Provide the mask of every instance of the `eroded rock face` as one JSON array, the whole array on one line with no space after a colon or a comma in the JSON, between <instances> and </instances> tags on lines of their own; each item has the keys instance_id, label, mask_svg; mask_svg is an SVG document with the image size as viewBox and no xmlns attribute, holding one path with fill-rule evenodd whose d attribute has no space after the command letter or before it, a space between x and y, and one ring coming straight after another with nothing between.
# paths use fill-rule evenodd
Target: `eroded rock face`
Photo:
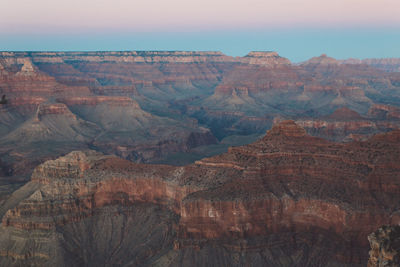
<instances>
[{"instance_id":1,"label":"eroded rock face","mask_svg":"<svg viewBox=\"0 0 400 267\"><path fill-rule=\"evenodd\" d=\"M366 59L362 60L356 59L350 59L342 61L346 64L367 64L375 67L376 68L381 69L385 71L392 72L399 72L400 70L400 59L398 58L386 58L380 59L377 58L373 59Z\"/></svg>"},{"instance_id":2,"label":"eroded rock face","mask_svg":"<svg viewBox=\"0 0 400 267\"><path fill-rule=\"evenodd\" d=\"M368 116L362 116L358 113L348 108L342 108L335 110L332 114L317 119L309 118L295 120L297 124L305 128L309 134L330 140L335 141L347 142L355 140L366 140L374 134L381 132L386 132L400 128L400 121L396 116L396 108L384 105L375 105L369 109Z\"/></svg>"},{"instance_id":3,"label":"eroded rock face","mask_svg":"<svg viewBox=\"0 0 400 267\"><path fill-rule=\"evenodd\" d=\"M310 66L327 65L337 65L341 64L335 59L331 57L329 57L325 54L322 54L322 55L318 57L314 57L303 63L305 65Z\"/></svg>"},{"instance_id":4,"label":"eroded rock face","mask_svg":"<svg viewBox=\"0 0 400 267\"><path fill-rule=\"evenodd\" d=\"M254 51L249 53L245 56L246 57L241 58L241 62L250 64L265 65L271 66L284 65L289 65L292 63L287 59L279 56L277 52L269 51Z\"/></svg>"},{"instance_id":5,"label":"eroded rock face","mask_svg":"<svg viewBox=\"0 0 400 267\"><path fill-rule=\"evenodd\" d=\"M68 253L75 266L78 258L83 265L91 265L82 253L75 250L66 249L79 231L83 244L91 237L93 245L99 243L96 232L87 233L79 229L92 229L100 231L94 218L118 216L112 225L104 226L105 231L123 229L124 237L115 235L116 241L121 240L121 250L125 252L126 246L140 239L134 229L128 231L123 220L129 220L133 224L129 210L134 209L145 203L162 210L166 238L149 241L148 245L155 248L134 263L140 265L155 264L166 266L200 265L207 258L208 265L229 263L237 267L249 260L260 266L326 266L364 266L368 258L368 234L383 224L398 224L400 220L398 205L400 189L400 169L396 162L399 157L400 131L375 136L367 141L343 144L331 142L308 135L305 130L291 121L283 121L268 131L265 137L250 145L230 148L228 153L198 161L194 164L181 167L139 164L92 151L74 152L55 160L46 162L35 169L28 187L21 189L30 193L7 211L2 219L0 257L2 263L10 262L11 257L18 264L42 260L44 264L55 263L50 258L63 263L66 259L59 256ZM21 235L25 230L53 236L32 253L30 247L38 241L33 237L26 237L13 246L13 235ZM116 259L109 255L109 249L105 249L105 261L116 264ZM146 229L157 229L156 219L149 219ZM133 256L121 254L120 262L131 262ZM94 254L102 248L90 245ZM211 250L220 251L219 256L212 257ZM56 250L48 251L48 246L55 246ZM237 258L239 252L244 258Z\"/></svg>"},{"instance_id":6,"label":"eroded rock face","mask_svg":"<svg viewBox=\"0 0 400 267\"><path fill-rule=\"evenodd\" d=\"M337 141L362 140L375 133L397 129L396 112L392 112L382 119L375 119L373 111L370 118L368 111L376 105L384 105L398 108L400 101L400 77L398 73L384 72L365 62L346 63L326 56L316 57L302 64L295 65L275 52L261 51L251 52L243 57L231 57L218 52L174 51L126 51L122 52L0 52L0 93L7 96L8 104L0 107L0 139L30 120L40 106L53 106L62 102L77 118L94 124L98 135L83 138L85 145L67 142L54 153L49 149L41 149L44 155L37 158L34 164L76 149L89 147L107 153L114 153L122 157L140 162L155 162L171 154L191 152L194 145L210 145L230 136L243 135L259 135L270 129L274 118L282 117L299 121L307 119L304 125L309 133ZM34 148L10 145L0 147L1 158L11 164L21 161L32 161L31 154ZM332 120L325 124L325 117L340 108L348 108L360 114L363 120L345 122ZM29 173L33 170L29 167L24 172ZM76 139L70 136L67 140Z\"/></svg>"},{"instance_id":7,"label":"eroded rock face","mask_svg":"<svg viewBox=\"0 0 400 267\"><path fill-rule=\"evenodd\" d=\"M394 226L384 226L380 228L376 231L368 236L368 239L370 243L371 249L369 253L370 257L368 263L368 267L379 267L388 266L392 267L400 265L400 225Z\"/></svg>"},{"instance_id":8,"label":"eroded rock face","mask_svg":"<svg viewBox=\"0 0 400 267\"><path fill-rule=\"evenodd\" d=\"M396 168L398 131L368 139L373 134L394 130L399 128L400 76L371 63L338 61L325 55L312 59L304 64L294 65L274 52L251 52L247 56L233 58L218 52L147 52L134 51L130 52L0 52L0 96L6 94L8 103L0 106L0 143L1 175L11 181L27 179L35 166L75 150L93 149L137 162L153 162L174 154L191 163L190 153L196 148L212 151L230 138L235 139L238 135L255 136L265 133L278 118L294 119L302 128L290 121L274 126L263 140L247 147L233 148L222 156L205 159L181 168L135 164L100 155L70 156L37 168L30 183L4 206L0 207L0 214L8 212L5 230L12 241L14 229L22 236L29 231L39 231L50 244L47 248L58 247L61 254L64 243L58 236L59 231L66 231L64 236L73 236L73 230L94 228L92 217L104 218L125 209L110 224L132 219L131 223L141 222L124 212L136 210L137 203L150 203L151 208L166 209L165 218L176 218L161 226L173 230L161 231L157 237L168 236L166 246L180 248L165 255L147 251L147 263L186 265L197 260L207 266L207 253L214 250L225 257L214 265L242 265L248 260L263 264L307 266L313 262L349 264L362 263L365 258L365 235L380 224L397 222L398 218L394 204L398 188ZM14 252L12 243L5 251L17 259L34 257L45 261L46 249L28 253L23 249ZM346 144L337 144L310 137L307 133L332 140L350 142ZM92 257L72 250L67 251L84 259ZM338 240L339 247L332 247L325 240ZM62 256L50 257L61 263ZM280 236L284 236L284 242L278 242ZM326 253L328 246L333 252Z\"/></svg>"}]
</instances>

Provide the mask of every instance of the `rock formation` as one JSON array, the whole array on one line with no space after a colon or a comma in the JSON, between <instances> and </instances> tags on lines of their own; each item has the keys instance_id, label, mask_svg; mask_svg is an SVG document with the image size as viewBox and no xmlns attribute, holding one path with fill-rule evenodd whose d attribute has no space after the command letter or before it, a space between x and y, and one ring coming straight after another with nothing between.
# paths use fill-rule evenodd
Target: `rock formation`
<instances>
[{"instance_id":1,"label":"rock formation","mask_svg":"<svg viewBox=\"0 0 400 267\"><path fill-rule=\"evenodd\" d=\"M364 60L356 59L351 59L343 60L342 62L346 64L365 64L370 65L378 69L380 69L389 72L400 72L400 59L398 58L386 58L378 59L380 58L376 58L374 59L362 59Z\"/></svg>"},{"instance_id":2,"label":"rock formation","mask_svg":"<svg viewBox=\"0 0 400 267\"><path fill-rule=\"evenodd\" d=\"M309 65L313 66L324 65L337 65L341 63L335 59L331 57L329 57L325 54L322 54L322 55L318 57L314 57L303 63L303 65Z\"/></svg>"},{"instance_id":3,"label":"rock formation","mask_svg":"<svg viewBox=\"0 0 400 267\"><path fill-rule=\"evenodd\" d=\"M263 51L251 52L243 57L231 57L219 52L173 51L121 51L117 52L0 52L0 95L7 95L7 105L0 105L0 160L10 169L14 180L28 179L35 165L73 150L90 148L107 154L111 153L136 162L168 162L179 164L182 158L193 163L194 158L188 156L194 149L199 148L196 159L222 151L228 146L227 140L239 138L250 140L268 130L277 118L293 119L306 128L309 133L336 141L363 140L373 134L397 129L399 125L400 76L395 67L396 59L344 62L326 56L316 57L303 64L295 64L273 52ZM359 114L361 118L349 120L328 117L333 111L348 108ZM0 180L13 178L3 174ZM39 149L38 144L46 145Z\"/></svg>"},{"instance_id":4,"label":"rock formation","mask_svg":"<svg viewBox=\"0 0 400 267\"><path fill-rule=\"evenodd\" d=\"M247 146L233 147L225 154L200 160L193 164L181 167L139 164L93 151L73 152L63 157L43 163L36 168L29 183L15 192L12 198L4 204L2 223L0 230L0 263L4 265L36 264L45 265L94 266L98 264L181 266L225 265L240 266L249 262L257 266L365 266L368 259L368 234L383 224L398 224L400 220L398 205L400 193L400 169L396 161L400 156L400 131L377 135L366 141L346 143L335 143L307 135L305 130L292 121L284 121L272 127L262 139Z\"/></svg>"},{"instance_id":5,"label":"rock formation","mask_svg":"<svg viewBox=\"0 0 400 267\"><path fill-rule=\"evenodd\" d=\"M393 116L386 116L386 107L383 112L378 106L374 106L369 111L368 116L363 117L358 113L347 108L342 108L335 110L332 114L318 118L305 118L296 120L296 123L300 125L306 129L308 133L330 140L337 141L365 140L374 134L381 132L386 132L400 128L400 121L396 119L393 119ZM384 120L381 116L385 116ZM394 112L392 107L392 112Z\"/></svg>"}]
</instances>

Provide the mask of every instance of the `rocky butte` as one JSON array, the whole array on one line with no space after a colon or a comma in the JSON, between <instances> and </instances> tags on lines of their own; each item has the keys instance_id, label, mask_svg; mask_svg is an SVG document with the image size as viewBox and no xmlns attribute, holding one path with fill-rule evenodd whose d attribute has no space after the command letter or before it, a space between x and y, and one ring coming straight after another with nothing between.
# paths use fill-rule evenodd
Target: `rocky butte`
<instances>
[{"instance_id":1,"label":"rocky butte","mask_svg":"<svg viewBox=\"0 0 400 267\"><path fill-rule=\"evenodd\" d=\"M263 138L249 145L230 148L227 153L201 160L186 166L148 165L135 163L113 156L107 156L95 151L75 151L57 159L48 161L35 168L30 182L19 189L6 201L1 210L2 222L0 229L0 264L6 266L34 265L49 266L96 266L100 265L162 266L242 266L251 262L253 266L366 266L368 259L368 235L384 224L395 225L400 222L400 167L396 161L400 156L400 131L376 135L365 141L336 143L308 135L305 130L293 121L283 121L272 127Z\"/></svg>"}]
</instances>

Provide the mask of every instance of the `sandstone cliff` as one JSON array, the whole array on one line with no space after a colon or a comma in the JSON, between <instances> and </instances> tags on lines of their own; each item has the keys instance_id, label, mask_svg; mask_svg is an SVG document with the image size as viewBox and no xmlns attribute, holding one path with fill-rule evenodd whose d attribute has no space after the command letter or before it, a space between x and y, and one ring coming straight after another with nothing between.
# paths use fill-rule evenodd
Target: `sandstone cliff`
<instances>
[{"instance_id":1,"label":"sandstone cliff","mask_svg":"<svg viewBox=\"0 0 400 267\"><path fill-rule=\"evenodd\" d=\"M377 58L373 59L365 59L361 60L357 59L348 59L343 61L343 63L348 64L367 64L379 69L390 72L400 72L400 59L398 58L384 58L380 59Z\"/></svg>"},{"instance_id":2,"label":"sandstone cliff","mask_svg":"<svg viewBox=\"0 0 400 267\"><path fill-rule=\"evenodd\" d=\"M0 96L6 94L8 101L7 105L0 105L0 160L7 170L1 173L0 180L15 189L13 181L28 180L35 166L49 159L53 159L70 151L90 148L108 154L113 154L137 162L157 162L167 159L171 163L192 162L196 159L225 151L228 145L224 140L258 136L270 128L275 118L293 119L305 127L309 133L336 141L364 140L373 134L397 129L399 125L400 87L400 75L363 62L344 63L324 55L313 59L306 64L292 64L275 52L257 51L242 57L230 57L218 52L152 51L121 51L117 52L0 52ZM361 118L343 119L339 117L328 118L333 112L345 108L350 109L359 114ZM194 157L191 153L197 147L200 152ZM396 64L396 60L386 60L391 64Z\"/></svg>"},{"instance_id":3,"label":"sandstone cliff","mask_svg":"<svg viewBox=\"0 0 400 267\"><path fill-rule=\"evenodd\" d=\"M304 128L312 135L335 141L341 141L348 142L354 140L365 140L374 134L381 132L386 132L400 128L400 121L396 116L396 109L393 107L382 105L374 105L369 111L367 116L362 116L358 113L347 108L342 108L335 110L332 114L315 119L311 118L297 119L296 123Z\"/></svg>"},{"instance_id":4,"label":"sandstone cliff","mask_svg":"<svg viewBox=\"0 0 400 267\"><path fill-rule=\"evenodd\" d=\"M181 167L139 164L92 151L74 152L55 160L45 162L36 168L29 183L15 193L16 202L7 204L8 208L2 219L0 250L0 263L9 265L28 264L50 265L67 263L71 266L100 264L92 255L102 254L101 261L113 264L174 266L199 265L225 265L240 266L250 261L257 266L365 266L368 258L368 234L383 224L398 224L400 220L398 205L400 189L400 170L396 161L399 157L400 131L375 136L367 141L340 144L309 136L305 130L291 121L283 121L268 131L265 137L250 145L230 148L227 153L198 161L194 164ZM134 244L131 248L131 255L125 250ZM138 228L144 231L142 236Z\"/></svg>"}]
</instances>

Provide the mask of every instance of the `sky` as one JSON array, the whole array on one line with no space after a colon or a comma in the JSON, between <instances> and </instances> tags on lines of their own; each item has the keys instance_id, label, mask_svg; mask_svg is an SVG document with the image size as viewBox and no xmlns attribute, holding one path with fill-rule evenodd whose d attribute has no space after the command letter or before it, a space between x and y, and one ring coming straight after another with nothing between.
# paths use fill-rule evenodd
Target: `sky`
<instances>
[{"instance_id":1,"label":"sky","mask_svg":"<svg viewBox=\"0 0 400 267\"><path fill-rule=\"evenodd\" d=\"M50 51L137 50L199 50L203 51L216 50L232 56L242 56L253 50L277 51L281 55L297 62L325 53L336 58L400 57L400 0L205 0L44 0L0 0L2 12L0 18L0 50Z\"/></svg>"}]
</instances>

